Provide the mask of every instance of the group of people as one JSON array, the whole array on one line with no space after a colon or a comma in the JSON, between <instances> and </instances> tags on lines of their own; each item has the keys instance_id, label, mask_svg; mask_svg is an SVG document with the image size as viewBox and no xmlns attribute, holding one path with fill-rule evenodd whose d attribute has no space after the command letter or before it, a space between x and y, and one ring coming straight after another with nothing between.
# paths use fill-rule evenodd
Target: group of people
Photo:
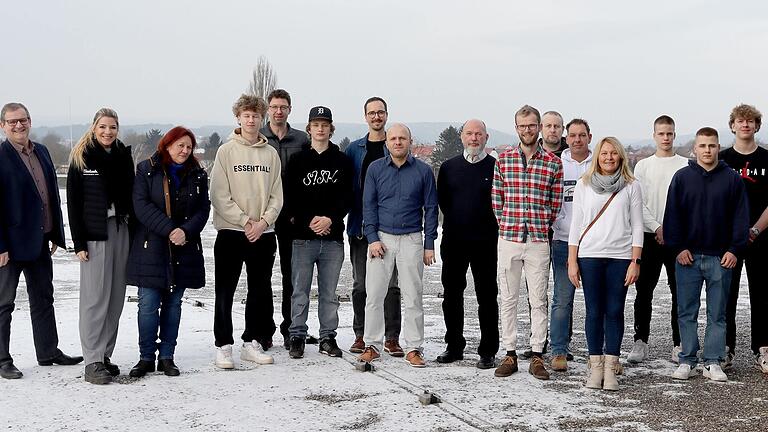
<instances>
[{"instance_id":1,"label":"group of people","mask_svg":"<svg viewBox=\"0 0 768 432\"><path fill-rule=\"evenodd\" d=\"M136 378L158 370L169 376L180 375L174 359L184 292L207 284L200 235L212 211L215 230L215 366L234 369L232 303L244 263L247 271L245 320L239 359L260 364L273 363L274 312L271 279L276 252L280 259L282 290L280 334L291 358L303 358L308 336L310 289L317 269L319 353L342 357L336 338L339 321L337 287L344 258L344 231L348 237L353 280L354 342L349 349L362 362L376 361L384 352L424 368L423 268L434 263L439 211L443 214L441 249L446 349L435 360L447 364L464 358L464 292L471 267L481 328L477 367L507 378L518 370L517 337L519 290L526 288L531 322L529 349L520 354L536 379L551 378L543 354L551 347L550 371L568 371L575 290L583 287L586 312L585 327L589 354L587 387L617 391L627 289L635 284L634 344L626 360L634 364L647 359L653 294L664 265L672 294L672 360L680 364L672 378L687 379L697 371L699 345L697 320L702 282L706 282L707 322L702 359L704 376L722 381L735 353L735 314L742 263L746 263L752 311L765 310L768 299L757 287L763 277L759 262L766 247L760 234L768 227L768 151L755 144L762 114L749 104L735 107L728 122L735 137L734 147L721 151L717 130L705 126L696 133L692 161L674 153L675 123L668 115L658 117L652 127L657 152L631 169L625 147L614 137L602 138L592 151L589 122L576 117L565 125L561 114L524 106L514 114L519 143L495 158L485 148L489 135L482 120L467 120L460 129L463 153L441 164L436 179L431 167L411 154L412 133L404 123L387 126L388 106L381 97L370 97L362 107L369 132L342 151L331 139L335 129L331 110L323 105L310 109L305 132L290 127L291 96L280 88L266 98L243 94L232 107L238 126L218 150L209 177L193 154L197 142L191 130L178 126L165 133L152 156L135 167L130 148L118 140L119 118L111 108L98 110L89 129L72 150L66 188L70 234L80 266L79 328L83 357L71 357L59 351L53 305L52 252L65 245L61 209L54 168L46 147L30 141L31 115L21 103L5 104L0 115L6 139L0 146L0 185L4 209L0 224L0 377L21 378L9 352L10 320L20 273L25 272L38 364L85 364L85 381L105 385L121 372L111 361L127 284L138 286L139 361L128 374ZM768 374L768 337L752 313L752 348L757 367ZM551 312L547 290L551 264L554 279ZM504 356L498 361L500 319Z\"/></svg>"}]
</instances>

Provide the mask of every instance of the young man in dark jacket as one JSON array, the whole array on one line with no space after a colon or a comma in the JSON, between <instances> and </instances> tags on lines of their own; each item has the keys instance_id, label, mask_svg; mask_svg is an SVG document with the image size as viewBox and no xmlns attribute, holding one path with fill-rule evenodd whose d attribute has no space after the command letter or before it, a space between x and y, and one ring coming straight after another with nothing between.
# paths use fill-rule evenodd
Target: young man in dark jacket
<instances>
[{"instance_id":1,"label":"young man in dark jacket","mask_svg":"<svg viewBox=\"0 0 768 432\"><path fill-rule=\"evenodd\" d=\"M338 323L338 302L336 289L344 256L343 238L344 228L344 218L350 209L352 196L352 166L350 161L330 139L334 130L331 111L326 107L319 106L311 109L307 129L311 139L311 147L296 154L288 164L285 184L286 200L283 212L291 223L293 234L292 265L292 280L294 289L291 301L290 354L293 359L303 357L308 327L309 296L313 277L313 268L317 265L318 279L318 314L320 325L320 352L333 357L341 357L342 353L335 340Z\"/></svg>"},{"instance_id":2,"label":"young man in dark jacket","mask_svg":"<svg viewBox=\"0 0 768 432\"><path fill-rule=\"evenodd\" d=\"M744 186L739 176L723 162L718 160L719 144L717 130L706 127L697 132L694 145L695 162L689 160L689 166L681 169L673 176L667 198L663 227L666 243L676 258L675 274L677 286L678 314L682 351L679 356L680 365L672 375L673 379L686 380L691 376L698 361L697 352L699 348L697 325L702 282L706 282L707 322L703 349L704 376L715 381L726 381L727 377L721 368L720 361L725 358L726 318L726 308L732 271L736 264L737 258L746 249L749 217L747 199Z\"/></svg>"}]
</instances>

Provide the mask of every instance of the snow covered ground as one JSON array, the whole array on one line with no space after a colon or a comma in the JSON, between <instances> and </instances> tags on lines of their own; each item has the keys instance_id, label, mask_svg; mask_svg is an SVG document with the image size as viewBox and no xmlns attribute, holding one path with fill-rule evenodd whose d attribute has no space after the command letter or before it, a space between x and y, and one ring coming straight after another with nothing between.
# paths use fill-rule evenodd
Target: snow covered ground
<instances>
[{"instance_id":1,"label":"snow covered ground","mask_svg":"<svg viewBox=\"0 0 768 432\"><path fill-rule=\"evenodd\" d=\"M444 348L439 262L425 271L425 354L429 367L419 370L385 354L374 372L358 372L354 367L354 356L346 352L341 360L318 354L316 345L308 345L304 359L292 360L280 346L281 336L275 335L274 364L261 366L239 360L235 371L217 370L213 365L213 228L209 225L204 233L209 287L187 291L176 358L183 374L175 379L156 373L140 379L129 378L126 373L138 359L135 301L125 303L114 361L124 373L112 385L94 386L82 380L83 366L39 367L35 361L28 307L22 281L12 326L11 351L18 368L25 374L21 380L0 380L0 429L15 431L98 431L211 430L242 431L408 430L429 431L502 430L758 430L765 427L765 413L768 408L768 380L752 368L748 352L749 305L745 286L739 305L739 358L730 382L722 386L698 378L680 385L668 378L675 366L669 361L670 339L668 324L670 294L662 275L655 301L650 361L638 366L627 366L619 392L610 394L583 388L586 366L583 327L583 296L577 292L572 350L577 357L568 373L553 373L550 382L540 382L527 373L528 361L520 360L520 372L506 379L494 378L493 371L474 368L479 335L476 304L471 283L466 293L466 333L468 344L464 360L445 367L433 361ZM61 350L72 355L80 353L77 325L79 269L74 254L59 250L55 256L56 310ZM341 302L338 342L344 350L352 344L352 304ZM235 340L243 329L244 271L234 310ZM624 350L631 349L633 288L628 299ZM519 335L522 350L529 334L527 310L521 307ZM347 295L352 286L348 261L343 269L338 293ZM417 396L427 390L439 395L443 403L421 406ZM276 308L275 321L279 324L280 273L276 264L273 275ZM310 333L318 331L315 301L310 312ZM136 296L135 288L129 287L128 296Z\"/></svg>"}]
</instances>

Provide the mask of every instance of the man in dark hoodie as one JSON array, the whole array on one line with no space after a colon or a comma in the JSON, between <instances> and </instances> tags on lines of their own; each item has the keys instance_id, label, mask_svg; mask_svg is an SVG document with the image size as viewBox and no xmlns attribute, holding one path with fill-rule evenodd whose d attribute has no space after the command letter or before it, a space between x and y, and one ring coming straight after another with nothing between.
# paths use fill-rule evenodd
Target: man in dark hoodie
<instances>
[{"instance_id":1,"label":"man in dark hoodie","mask_svg":"<svg viewBox=\"0 0 768 432\"><path fill-rule=\"evenodd\" d=\"M318 315L320 326L320 352L333 357L341 357L342 353L335 340L338 323L338 301L336 289L344 257L343 235L344 231L344 218L349 211L352 200L352 165L350 159L340 151L338 146L330 142L334 129L331 110L325 106L311 108L306 129L310 136L311 148L303 150L292 157L286 169L285 193L286 201L284 212L291 224L293 233L292 258L292 281L294 289L291 299L290 358L303 358L308 326L309 297L313 276L313 268L317 265L318 279Z\"/></svg>"},{"instance_id":2,"label":"man in dark hoodie","mask_svg":"<svg viewBox=\"0 0 768 432\"><path fill-rule=\"evenodd\" d=\"M737 262L737 257L744 252L748 242L749 212L744 185L739 176L723 162L718 160L719 144L717 130L705 126L697 132L693 150L697 161L689 161L689 166L681 169L672 177L667 199L663 227L666 243L676 256L675 274L677 285L678 315L682 347L679 367L672 375L673 379L686 380L691 376L698 361L697 352L699 348L697 325L702 282L706 282L707 322L703 349L704 376L715 381L727 381L727 377L721 368L720 361L725 358L726 309L732 272Z\"/></svg>"}]
</instances>

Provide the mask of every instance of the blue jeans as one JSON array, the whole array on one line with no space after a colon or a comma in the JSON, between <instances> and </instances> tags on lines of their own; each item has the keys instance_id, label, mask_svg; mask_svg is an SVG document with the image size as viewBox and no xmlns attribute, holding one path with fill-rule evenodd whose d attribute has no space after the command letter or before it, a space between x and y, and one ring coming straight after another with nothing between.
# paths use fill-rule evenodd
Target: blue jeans
<instances>
[{"instance_id":1,"label":"blue jeans","mask_svg":"<svg viewBox=\"0 0 768 432\"><path fill-rule=\"evenodd\" d=\"M550 330L552 351L552 355L567 355L571 337L570 332L572 318L573 304L575 288L568 278L567 269L568 243L565 241L554 240L552 243L552 262L554 281L554 287L551 310Z\"/></svg>"},{"instance_id":2,"label":"blue jeans","mask_svg":"<svg viewBox=\"0 0 768 432\"><path fill-rule=\"evenodd\" d=\"M723 268L720 264L721 257L696 254L692 265L684 266L677 263L675 268L677 285L678 317L681 338L682 350L679 356L680 362L695 366L698 360L697 353L700 347L698 337L697 324L700 302L702 283L706 281L706 303L707 323L705 332L703 356L705 365L718 364L725 354L726 326L726 310L729 294L732 270Z\"/></svg>"},{"instance_id":3,"label":"blue jeans","mask_svg":"<svg viewBox=\"0 0 768 432\"><path fill-rule=\"evenodd\" d=\"M586 318L585 329L589 355L601 355L605 354L619 356L624 332L624 311L627 289L624 285L627 270L630 263L630 259L594 258L578 258L585 300Z\"/></svg>"},{"instance_id":4,"label":"blue jeans","mask_svg":"<svg viewBox=\"0 0 768 432\"><path fill-rule=\"evenodd\" d=\"M308 329L307 322L309 307L309 298L313 275L313 268L317 265L318 303L318 315L320 326L320 338L335 338L338 325L338 309L339 303L336 290L344 257L344 249L342 241L324 240L293 240L292 265L293 293L291 299L291 324L289 330L291 337L306 337Z\"/></svg>"},{"instance_id":5,"label":"blue jeans","mask_svg":"<svg viewBox=\"0 0 768 432\"><path fill-rule=\"evenodd\" d=\"M178 336L181 313L181 303L185 288L177 288L172 291L166 290L139 287L138 318L140 360L155 361L155 352L159 352L158 359L173 359ZM158 327L160 341L158 344Z\"/></svg>"}]
</instances>

